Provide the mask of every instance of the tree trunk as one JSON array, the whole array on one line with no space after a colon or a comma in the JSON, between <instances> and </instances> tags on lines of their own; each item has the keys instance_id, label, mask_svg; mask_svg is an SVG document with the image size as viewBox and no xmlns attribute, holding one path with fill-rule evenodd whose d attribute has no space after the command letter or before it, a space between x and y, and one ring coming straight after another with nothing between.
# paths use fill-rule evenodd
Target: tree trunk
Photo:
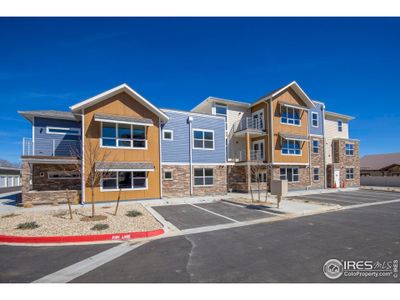
<instances>
[{"instance_id":1,"label":"tree trunk","mask_svg":"<svg viewBox=\"0 0 400 300\"><path fill-rule=\"evenodd\" d=\"M94 198L94 188L92 185L91 189L91 193L92 209L92 217L96 216L95 215L95 211Z\"/></svg>"},{"instance_id":2,"label":"tree trunk","mask_svg":"<svg viewBox=\"0 0 400 300\"><path fill-rule=\"evenodd\" d=\"M71 204L70 198L69 189L66 189L67 204L68 204L70 217L71 221L73 218Z\"/></svg>"},{"instance_id":3,"label":"tree trunk","mask_svg":"<svg viewBox=\"0 0 400 300\"><path fill-rule=\"evenodd\" d=\"M258 201L259 203L261 201L260 196L261 198L260 192L261 194L260 185L260 180L259 175L257 179L258 194Z\"/></svg>"},{"instance_id":4,"label":"tree trunk","mask_svg":"<svg viewBox=\"0 0 400 300\"><path fill-rule=\"evenodd\" d=\"M114 215L116 216L118 211L120 201L121 189L119 189L118 197L116 206Z\"/></svg>"}]
</instances>

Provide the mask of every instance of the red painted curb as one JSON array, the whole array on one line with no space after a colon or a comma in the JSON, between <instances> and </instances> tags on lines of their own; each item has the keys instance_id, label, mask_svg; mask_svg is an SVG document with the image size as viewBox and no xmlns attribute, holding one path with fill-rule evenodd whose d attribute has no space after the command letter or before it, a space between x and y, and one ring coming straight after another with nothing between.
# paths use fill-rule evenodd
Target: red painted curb
<instances>
[{"instance_id":1,"label":"red painted curb","mask_svg":"<svg viewBox=\"0 0 400 300\"><path fill-rule=\"evenodd\" d=\"M117 233L109 234L95 235L73 236L14 236L0 235L0 242L9 243L74 243L85 242L106 241L111 240L109 241L123 240L143 238L156 236L160 235L164 233L163 229L142 232Z\"/></svg>"}]
</instances>

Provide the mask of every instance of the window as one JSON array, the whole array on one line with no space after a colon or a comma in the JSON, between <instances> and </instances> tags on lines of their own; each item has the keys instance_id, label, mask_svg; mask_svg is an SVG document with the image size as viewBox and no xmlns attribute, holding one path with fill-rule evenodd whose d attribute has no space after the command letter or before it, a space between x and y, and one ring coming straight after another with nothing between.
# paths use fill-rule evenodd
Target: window
<instances>
[{"instance_id":1,"label":"window","mask_svg":"<svg viewBox=\"0 0 400 300\"><path fill-rule=\"evenodd\" d=\"M299 180L299 169L297 168L280 168L280 179L283 180L288 180L288 182L298 182Z\"/></svg>"},{"instance_id":2,"label":"window","mask_svg":"<svg viewBox=\"0 0 400 300\"><path fill-rule=\"evenodd\" d=\"M134 171L121 171L117 172L108 172L103 174L101 182L101 190L117 190L121 189L126 190L147 189L147 176L146 172L142 171L138 172Z\"/></svg>"},{"instance_id":3,"label":"window","mask_svg":"<svg viewBox=\"0 0 400 300\"><path fill-rule=\"evenodd\" d=\"M346 156L353 156L354 154L354 144L346 143L345 146L345 150Z\"/></svg>"},{"instance_id":4,"label":"window","mask_svg":"<svg viewBox=\"0 0 400 300\"><path fill-rule=\"evenodd\" d=\"M195 168L194 171L194 186L209 186L213 185L213 169L209 168Z\"/></svg>"},{"instance_id":5,"label":"window","mask_svg":"<svg viewBox=\"0 0 400 300\"><path fill-rule=\"evenodd\" d=\"M316 112L312 112L312 126L314 127L318 127L318 113Z\"/></svg>"},{"instance_id":6,"label":"window","mask_svg":"<svg viewBox=\"0 0 400 300\"><path fill-rule=\"evenodd\" d=\"M80 136L81 131L80 128L72 128L54 127L46 127L46 133L48 134L52 134L71 135L75 135Z\"/></svg>"},{"instance_id":7,"label":"window","mask_svg":"<svg viewBox=\"0 0 400 300\"><path fill-rule=\"evenodd\" d=\"M147 144L146 137L146 133L145 126L138 125L122 124L109 123L103 122L102 125L102 146L107 147L133 148L146 148Z\"/></svg>"},{"instance_id":8,"label":"window","mask_svg":"<svg viewBox=\"0 0 400 300\"><path fill-rule=\"evenodd\" d=\"M165 171L164 174L164 179L167 180L173 180L173 172L171 171Z\"/></svg>"},{"instance_id":9,"label":"window","mask_svg":"<svg viewBox=\"0 0 400 300\"><path fill-rule=\"evenodd\" d=\"M317 140L313 140L313 152L314 154L318 154L319 152L319 141Z\"/></svg>"},{"instance_id":10,"label":"window","mask_svg":"<svg viewBox=\"0 0 400 300\"><path fill-rule=\"evenodd\" d=\"M259 172L256 174L252 174L252 182L263 182L267 182L267 173L265 172ZM256 179L258 176L258 181Z\"/></svg>"},{"instance_id":11,"label":"window","mask_svg":"<svg viewBox=\"0 0 400 300\"><path fill-rule=\"evenodd\" d=\"M257 111L252 113L253 127L251 128L257 129L264 130L264 111L265 110L261 109Z\"/></svg>"},{"instance_id":12,"label":"window","mask_svg":"<svg viewBox=\"0 0 400 300\"><path fill-rule=\"evenodd\" d=\"M343 128L343 125L342 120L338 120L338 131L341 132L342 132Z\"/></svg>"},{"instance_id":13,"label":"window","mask_svg":"<svg viewBox=\"0 0 400 300\"><path fill-rule=\"evenodd\" d=\"M173 131L171 130L163 130L163 140L173 140Z\"/></svg>"},{"instance_id":14,"label":"window","mask_svg":"<svg viewBox=\"0 0 400 300\"><path fill-rule=\"evenodd\" d=\"M80 177L80 173L75 171L51 171L49 172L48 173L48 179L79 179Z\"/></svg>"},{"instance_id":15,"label":"window","mask_svg":"<svg viewBox=\"0 0 400 300\"><path fill-rule=\"evenodd\" d=\"M222 104L217 104L216 103L215 108L216 115L220 115L225 116L227 115L227 106Z\"/></svg>"},{"instance_id":16,"label":"window","mask_svg":"<svg viewBox=\"0 0 400 300\"><path fill-rule=\"evenodd\" d=\"M283 106L282 108L281 106L282 111L281 116L281 123L293 125L300 125L300 110L295 108Z\"/></svg>"},{"instance_id":17,"label":"window","mask_svg":"<svg viewBox=\"0 0 400 300\"><path fill-rule=\"evenodd\" d=\"M194 149L214 149L214 131L204 130L194 130Z\"/></svg>"},{"instance_id":18,"label":"window","mask_svg":"<svg viewBox=\"0 0 400 300\"><path fill-rule=\"evenodd\" d=\"M318 181L320 180L319 175L319 168L313 168L313 179L314 181Z\"/></svg>"},{"instance_id":19,"label":"window","mask_svg":"<svg viewBox=\"0 0 400 300\"><path fill-rule=\"evenodd\" d=\"M284 155L301 155L301 152L302 154L300 143L302 142L295 140L288 140L284 139L283 142L281 153Z\"/></svg>"},{"instance_id":20,"label":"window","mask_svg":"<svg viewBox=\"0 0 400 300\"><path fill-rule=\"evenodd\" d=\"M354 168L346 168L346 180L353 180L354 178Z\"/></svg>"},{"instance_id":21,"label":"window","mask_svg":"<svg viewBox=\"0 0 400 300\"><path fill-rule=\"evenodd\" d=\"M7 181L6 176L0 176L0 188L7 187Z\"/></svg>"}]
</instances>

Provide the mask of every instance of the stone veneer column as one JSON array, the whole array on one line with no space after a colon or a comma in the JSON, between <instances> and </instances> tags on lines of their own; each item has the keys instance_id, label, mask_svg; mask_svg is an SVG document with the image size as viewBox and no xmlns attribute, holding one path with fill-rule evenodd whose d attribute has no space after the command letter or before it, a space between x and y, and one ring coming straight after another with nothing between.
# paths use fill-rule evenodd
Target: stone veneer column
<instances>
[{"instance_id":1,"label":"stone veneer column","mask_svg":"<svg viewBox=\"0 0 400 300\"><path fill-rule=\"evenodd\" d=\"M26 161L22 160L21 175L21 185L22 197L22 201L24 202L28 200L26 196L26 195L30 190L30 185L31 171L29 163Z\"/></svg>"}]
</instances>

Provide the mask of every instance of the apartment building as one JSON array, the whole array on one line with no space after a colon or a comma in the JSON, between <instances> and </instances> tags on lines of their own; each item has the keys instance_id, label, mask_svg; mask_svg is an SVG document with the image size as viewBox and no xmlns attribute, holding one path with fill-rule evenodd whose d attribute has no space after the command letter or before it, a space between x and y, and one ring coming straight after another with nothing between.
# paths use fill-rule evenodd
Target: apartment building
<instances>
[{"instance_id":1,"label":"apartment building","mask_svg":"<svg viewBox=\"0 0 400 300\"><path fill-rule=\"evenodd\" d=\"M349 139L348 124L352 117L325 111L325 103L311 99L295 81L272 92L251 103L230 100L212 97L206 99L192 110L197 112L224 115L226 119L226 131L228 182L228 189L234 191L247 192L258 187L257 178L266 183L272 179L287 179L290 190L303 189L312 189L332 187L359 186L359 142L353 139ZM265 166L265 171L254 176L254 169L260 170L259 165ZM266 187L261 185L262 190Z\"/></svg>"},{"instance_id":2,"label":"apartment building","mask_svg":"<svg viewBox=\"0 0 400 300\"><path fill-rule=\"evenodd\" d=\"M288 179L290 189L303 189L352 186L359 186L359 145L357 140L349 139L348 122L353 118L341 114L326 112L324 103L310 99L295 81L250 103L214 97L209 97L189 112L175 109L160 109L125 84L119 86L71 106L69 111L40 110L18 112L32 124L32 137L23 139L22 172L22 189L23 201L38 203L60 202L65 201L67 188L77 201L113 201L119 197L123 200L225 194L228 190L246 192L259 187L266 189L272 179ZM94 174L100 174L98 182L93 182Z\"/></svg>"}]
</instances>

